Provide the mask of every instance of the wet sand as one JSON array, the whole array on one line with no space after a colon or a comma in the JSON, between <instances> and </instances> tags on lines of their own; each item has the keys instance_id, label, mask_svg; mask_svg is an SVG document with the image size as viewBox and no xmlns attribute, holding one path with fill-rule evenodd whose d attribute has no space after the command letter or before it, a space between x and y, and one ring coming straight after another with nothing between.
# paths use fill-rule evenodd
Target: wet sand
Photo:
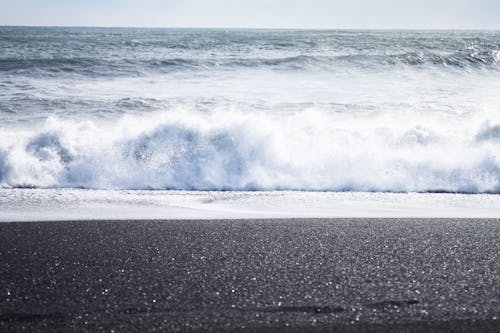
<instances>
[{"instance_id":1,"label":"wet sand","mask_svg":"<svg viewBox=\"0 0 500 333\"><path fill-rule=\"evenodd\" d=\"M382 332L468 332L472 331L495 332L500 325L500 219L284 219L280 220L100 221L14 223L0 223L0 331L121 332L125 331L302 332L359 331Z\"/></svg>"}]
</instances>

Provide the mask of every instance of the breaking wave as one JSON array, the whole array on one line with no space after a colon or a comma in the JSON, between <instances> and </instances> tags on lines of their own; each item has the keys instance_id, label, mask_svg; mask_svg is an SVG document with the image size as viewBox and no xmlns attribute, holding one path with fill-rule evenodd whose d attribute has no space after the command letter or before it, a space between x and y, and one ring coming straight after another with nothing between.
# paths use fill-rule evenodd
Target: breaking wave
<instances>
[{"instance_id":1,"label":"breaking wave","mask_svg":"<svg viewBox=\"0 0 500 333\"><path fill-rule=\"evenodd\" d=\"M238 190L273 190L435 192L500 193L499 124L477 121L451 120L444 125L441 118L416 114L410 121L382 115L367 115L358 119L311 110L287 115L273 115L257 112L244 114L236 112L212 113L178 111L160 112L146 116L125 116L118 121L108 122L65 120L55 117L48 118L42 125L0 131L0 187L127 189Z\"/></svg>"}]
</instances>

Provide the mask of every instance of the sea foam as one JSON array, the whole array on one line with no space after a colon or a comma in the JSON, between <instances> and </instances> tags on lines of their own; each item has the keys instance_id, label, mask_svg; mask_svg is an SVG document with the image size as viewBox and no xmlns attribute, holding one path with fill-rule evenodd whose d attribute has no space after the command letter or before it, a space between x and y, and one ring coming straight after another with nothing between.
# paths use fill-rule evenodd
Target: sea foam
<instances>
[{"instance_id":1,"label":"sea foam","mask_svg":"<svg viewBox=\"0 0 500 333\"><path fill-rule=\"evenodd\" d=\"M438 114L368 114L353 116L311 109L301 112L281 114L271 114L263 112L241 113L236 111L202 112L181 109L138 115L127 115L118 120L102 121L63 119L52 116L40 125L21 126L15 129L0 129L0 181L3 187L126 189L231 190L276 190L434 192L500 193L499 125L486 118Z\"/></svg>"}]
</instances>

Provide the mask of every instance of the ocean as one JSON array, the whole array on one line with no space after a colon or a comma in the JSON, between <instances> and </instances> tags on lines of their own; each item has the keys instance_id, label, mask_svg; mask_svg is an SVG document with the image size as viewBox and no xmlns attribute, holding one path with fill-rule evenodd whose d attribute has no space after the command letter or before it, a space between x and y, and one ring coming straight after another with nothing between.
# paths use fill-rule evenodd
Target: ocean
<instances>
[{"instance_id":1,"label":"ocean","mask_svg":"<svg viewBox=\"0 0 500 333\"><path fill-rule=\"evenodd\" d=\"M357 192L433 192L480 194L500 192L500 31L379 31L172 29L18 27L0 27L0 189L180 190L185 191L284 191Z\"/></svg>"},{"instance_id":2,"label":"ocean","mask_svg":"<svg viewBox=\"0 0 500 333\"><path fill-rule=\"evenodd\" d=\"M229 332L442 332L497 332L499 327L500 173L500 31L397 31L85 28L0 26L0 332L104 331ZM72 8L49 2L55 12ZM127 1L139 10L143 3Z\"/></svg>"}]
</instances>

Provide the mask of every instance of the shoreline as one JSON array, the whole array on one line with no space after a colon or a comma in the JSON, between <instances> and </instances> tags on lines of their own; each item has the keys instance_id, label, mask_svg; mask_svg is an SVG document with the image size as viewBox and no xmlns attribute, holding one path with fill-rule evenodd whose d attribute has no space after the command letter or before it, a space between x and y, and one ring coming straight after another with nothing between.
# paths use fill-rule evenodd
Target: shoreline
<instances>
[{"instance_id":1,"label":"shoreline","mask_svg":"<svg viewBox=\"0 0 500 333\"><path fill-rule=\"evenodd\" d=\"M486 194L413 193L344 192L303 192L279 191L257 192L179 191L153 191L137 190L131 191L67 189L0 189L0 222L17 221L86 220L90 219L115 220L142 219L146 216L151 219L240 219L263 218L444 218L500 218L500 195Z\"/></svg>"},{"instance_id":2,"label":"shoreline","mask_svg":"<svg viewBox=\"0 0 500 333\"><path fill-rule=\"evenodd\" d=\"M40 222L0 223L0 328L9 331L44 331L121 330L133 328L137 330L192 331L295 332L343 330L348 332L371 331L377 332L418 331L462 332L471 331L494 332L499 323L498 264L500 219L344 219L167 220Z\"/></svg>"}]
</instances>

